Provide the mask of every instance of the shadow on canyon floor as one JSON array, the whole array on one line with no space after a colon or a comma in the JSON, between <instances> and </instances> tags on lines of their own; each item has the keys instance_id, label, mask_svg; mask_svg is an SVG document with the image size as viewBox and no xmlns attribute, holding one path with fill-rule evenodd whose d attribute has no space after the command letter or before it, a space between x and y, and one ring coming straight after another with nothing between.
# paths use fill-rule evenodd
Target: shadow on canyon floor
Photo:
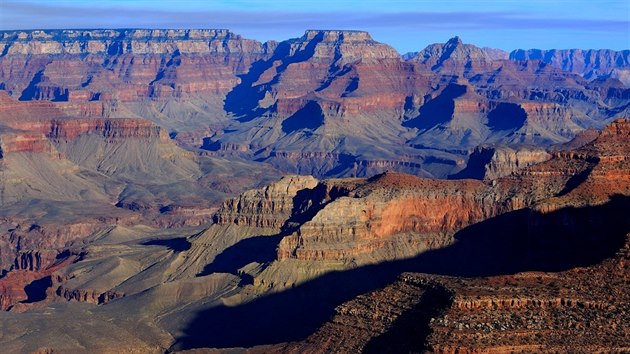
<instances>
[{"instance_id":1,"label":"shadow on canyon floor","mask_svg":"<svg viewBox=\"0 0 630 354\"><path fill-rule=\"evenodd\" d=\"M27 296L27 299L20 302L25 303L33 303L41 301L46 299L46 290L52 286L52 276L48 276L34 281L24 287L24 290Z\"/></svg>"},{"instance_id":2,"label":"shadow on canyon floor","mask_svg":"<svg viewBox=\"0 0 630 354\"><path fill-rule=\"evenodd\" d=\"M184 237L176 237L178 238L152 240L142 243L142 245L147 245L151 246L152 245L164 246L171 250L175 252L180 252L185 251L191 248L191 243Z\"/></svg>"},{"instance_id":3,"label":"shadow on canyon floor","mask_svg":"<svg viewBox=\"0 0 630 354\"><path fill-rule=\"evenodd\" d=\"M432 318L439 317L442 312L450 307L452 303L452 295L450 291L442 286L437 286L433 287L428 287L422 294L418 303L411 309L400 315L394 322L387 332L373 338L368 342L363 350L363 353L414 353L426 347L426 339L431 332L430 327L430 322Z\"/></svg>"},{"instance_id":4,"label":"shadow on canyon floor","mask_svg":"<svg viewBox=\"0 0 630 354\"><path fill-rule=\"evenodd\" d=\"M276 253L275 251L283 235L274 235L272 236L256 236L242 240L235 244L216 256L213 262L205 266L203 270L196 276L205 276L214 273L230 273L238 276L238 270L244 266L252 262L263 263L267 263L272 262L275 258Z\"/></svg>"},{"instance_id":5,"label":"shadow on canyon floor","mask_svg":"<svg viewBox=\"0 0 630 354\"><path fill-rule=\"evenodd\" d=\"M559 271L596 264L613 255L625 243L625 236L630 230L630 196L615 196L605 205L580 208L565 208L544 215L528 209L507 213L467 227L455 235L456 242L448 247L423 253L411 259L394 261L337 272L331 272L290 289L262 297L236 307L218 306L201 311L186 327L171 349L178 350L205 347L219 348L244 347L300 340L312 333L334 314L335 307L361 294L383 287L392 282L403 272L419 272L433 274L472 277L511 274L523 271ZM244 254L253 252L249 244L237 244L226 253L238 255L241 247L246 247ZM241 263L239 256L233 265L214 265L205 270L222 269L233 269ZM415 344L423 344L425 337L421 337ZM381 347L376 338L373 347ZM269 248L265 252L274 255Z\"/></svg>"}]
</instances>

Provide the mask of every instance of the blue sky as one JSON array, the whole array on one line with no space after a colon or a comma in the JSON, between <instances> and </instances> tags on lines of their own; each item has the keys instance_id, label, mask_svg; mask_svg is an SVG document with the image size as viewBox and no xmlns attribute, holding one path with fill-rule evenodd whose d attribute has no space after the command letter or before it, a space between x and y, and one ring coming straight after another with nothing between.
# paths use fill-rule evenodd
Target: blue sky
<instances>
[{"instance_id":1,"label":"blue sky","mask_svg":"<svg viewBox=\"0 0 630 354\"><path fill-rule=\"evenodd\" d=\"M589 48L630 49L630 0L439 0L392 0L386 1L368 0L358 1L326 0L310 1L302 0L286 1L224 0L102 0L98 1L42 0L0 0L0 29L85 28L227 28L246 37L264 41L270 39L280 40L302 36L305 29L349 29L369 31L376 40L392 45L401 53L420 50L430 43L444 42L457 34L467 43L510 50L520 48Z\"/></svg>"}]
</instances>

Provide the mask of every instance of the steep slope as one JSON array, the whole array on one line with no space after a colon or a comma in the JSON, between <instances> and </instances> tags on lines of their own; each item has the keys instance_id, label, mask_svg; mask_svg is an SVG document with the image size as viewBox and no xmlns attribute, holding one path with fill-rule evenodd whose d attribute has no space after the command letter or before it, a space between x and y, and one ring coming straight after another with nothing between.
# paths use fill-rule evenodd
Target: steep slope
<instances>
[{"instance_id":1,"label":"steep slope","mask_svg":"<svg viewBox=\"0 0 630 354\"><path fill-rule=\"evenodd\" d=\"M0 215L2 226L0 230L0 268L3 272L12 269L42 270L54 263L56 257L67 243L87 236L112 224L128 225L142 223L165 226L196 225L209 222L224 197L273 177L276 172L269 168L239 161L229 162L214 158L197 156L176 146L162 128L145 119L72 118L61 112L55 104L48 102L18 102L0 92L0 176Z\"/></svg>"}]
</instances>

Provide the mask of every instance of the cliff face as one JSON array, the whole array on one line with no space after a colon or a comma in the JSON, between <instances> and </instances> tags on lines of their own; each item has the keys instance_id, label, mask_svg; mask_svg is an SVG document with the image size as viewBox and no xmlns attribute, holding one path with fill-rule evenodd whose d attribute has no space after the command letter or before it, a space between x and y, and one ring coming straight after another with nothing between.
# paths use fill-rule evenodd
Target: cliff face
<instances>
[{"instance_id":1,"label":"cliff face","mask_svg":"<svg viewBox=\"0 0 630 354\"><path fill-rule=\"evenodd\" d=\"M355 352L403 352L426 351L441 353L461 353L531 351L627 351L630 345L627 339L628 303L626 288L629 273L630 221L627 211L630 201L629 144L630 124L629 120L617 120L602 131L596 140L574 151L554 153L551 159L490 183L495 193L510 195L515 211L499 214L462 229L456 234L454 243L409 259L364 270L371 277L382 276L383 268L405 269L420 273L405 273L394 283L355 298L336 307L333 316L306 339L286 344L253 348L250 352L327 352L336 348ZM389 188L410 189L409 176L406 182L402 178L388 179ZM368 188L375 194L380 190L368 182L357 189ZM533 197L538 199L518 207L517 199L526 200ZM311 241L306 238L299 244L306 248ZM348 279L361 275L356 270ZM332 242L339 242L339 238L329 237ZM500 205L506 201L494 200Z\"/></svg>"},{"instance_id":2,"label":"cliff face","mask_svg":"<svg viewBox=\"0 0 630 354\"><path fill-rule=\"evenodd\" d=\"M499 212L495 206L484 203L483 184L471 181L462 183L455 182L422 180L410 176L387 173L376 177L349 193L347 197L340 197L329 203L310 220L305 223L291 236L283 238L278 249L278 259L293 258L303 260L346 260L357 259L370 254L378 258L403 258L407 251L416 252L423 250L442 247L452 241L449 237L455 230L484 219ZM407 244L405 249L403 239Z\"/></svg>"},{"instance_id":3,"label":"cliff face","mask_svg":"<svg viewBox=\"0 0 630 354\"><path fill-rule=\"evenodd\" d=\"M5 55L96 54L106 54L110 55L131 53L136 54L156 54L171 53L178 50L182 53L231 53L248 52L260 54L264 54L266 50L261 43L252 40L248 40L225 29L155 29L151 30L137 29L129 29L113 30L47 30L25 31L1 31L0 36L0 44Z\"/></svg>"},{"instance_id":4,"label":"cliff face","mask_svg":"<svg viewBox=\"0 0 630 354\"><path fill-rule=\"evenodd\" d=\"M627 115L630 90L614 78L586 81L580 76L537 60L506 60L506 53L463 43L457 36L443 44L434 44L403 60L391 46L374 41L368 33L360 31L308 30L302 37L279 42L258 43L225 30L53 30L49 31L2 31L0 42L0 87L14 98L26 101L53 101L56 109L66 115L94 118L148 118L170 132L176 132L182 145L209 150L208 155L224 157L236 156L258 162L262 161L292 173L312 174L317 177L368 176L388 169L428 177L445 177L460 171L469 151L482 144L497 144L546 146L566 142L587 127L600 128L613 118ZM623 71L623 60L610 58L607 65Z\"/></svg>"},{"instance_id":5,"label":"cliff face","mask_svg":"<svg viewBox=\"0 0 630 354\"><path fill-rule=\"evenodd\" d=\"M181 126L207 127L210 123L226 119L225 114L221 114L223 97L240 81L237 76L246 72L254 61L268 57L275 47L273 42L264 44L243 38L227 30L48 30L44 31L1 31L0 86L13 96L22 100L47 100L67 103L63 109L85 115L104 115L120 117L149 116L155 121L170 128L177 126L170 119L178 120ZM154 101L170 101L169 107ZM178 101L185 96L186 102Z\"/></svg>"},{"instance_id":6,"label":"cliff face","mask_svg":"<svg viewBox=\"0 0 630 354\"><path fill-rule=\"evenodd\" d=\"M248 191L235 198L226 200L214 217L214 222L218 224L232 224L263 228L280 229L291 216L296 206L294 201L298 193L306 193L317 186L318 181L310 176L285 176L278 182L261 189Z\"/></svg>"},{"instance_id":7,"label":"cliff face","mask_svg":"<svg viewBox=\"0 0 630 354\"><path fill-rule=\"evenodd\" d=\"M576 73L588 79L595 79L599 77L610 77L618 79L623 82L626 86L630 85L630 50L616 51L603 49L599 50L584 50L580 49L558 50L557 49L547 50L529 49L531 50L518 50L512 51L509 55L510 60L539 60L570 72Z\"/></svg>"}]
</instances>

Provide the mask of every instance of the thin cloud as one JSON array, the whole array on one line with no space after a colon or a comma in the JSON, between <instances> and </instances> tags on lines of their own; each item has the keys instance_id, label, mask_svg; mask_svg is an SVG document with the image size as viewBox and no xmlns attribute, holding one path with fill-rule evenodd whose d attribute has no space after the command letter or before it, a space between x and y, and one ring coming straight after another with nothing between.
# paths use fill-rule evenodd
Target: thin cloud
<instances>
[{"instance_id":1,"label":"thin cloud","mask_svg":"<svg viewBox=\"0 0 630 354\"><path fill-rule=\"evenodd\" d=\"M150 9L142 9L124 6L91 7L59 5L37 5L27 2L3 1L2 6L3 20L0 25L5 29L56 27L78 24L82 26L91 24L95 27L125 26L134 28L138 24L160 26L167 24L182 27L198 26L215 27L235 27L258 28L272 26L282 29L299 25L309 27L317 26L352 27L403 27L420 29L424 28L483 29L566 29L600 31L627 31L630 25L630 21L609 20L541 18L533 18L524 13L508 12L420 12L386 13L354 12L350 13L328 12L307 13L303 12L225 11L170 11Z\"/></svg>"}]
</instances>

